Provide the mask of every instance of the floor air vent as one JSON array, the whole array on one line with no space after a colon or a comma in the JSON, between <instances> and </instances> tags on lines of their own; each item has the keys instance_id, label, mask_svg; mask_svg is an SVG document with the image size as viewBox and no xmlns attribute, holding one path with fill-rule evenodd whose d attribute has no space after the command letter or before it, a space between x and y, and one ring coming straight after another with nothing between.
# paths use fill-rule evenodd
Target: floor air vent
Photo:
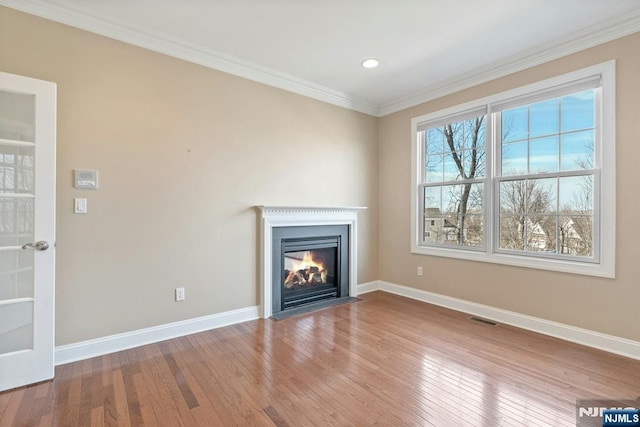
<instances>
[{"instance_id":1,"label":"floor air vent","mask_svg":"<svg viewBox=\"0 0 640 427\"><path fill-rule=\"evenodd\" d=\"M498 323L485 319L480 318L476 317L469 317L469 321L470 320L490 326L494 327L498 326Z\"/></svg>"}]
</instances>

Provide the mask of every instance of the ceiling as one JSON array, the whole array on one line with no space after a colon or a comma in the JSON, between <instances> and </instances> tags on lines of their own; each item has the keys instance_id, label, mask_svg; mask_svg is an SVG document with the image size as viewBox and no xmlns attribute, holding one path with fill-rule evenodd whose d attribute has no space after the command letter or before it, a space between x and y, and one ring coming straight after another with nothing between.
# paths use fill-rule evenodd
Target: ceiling
<instances>
[{"instance_id":1,"label":"ceiling","mask_svg":"<svg viewBox=\"0 0 640 427\"><path fill-rule=\"evenodd\" d=\"M388 114L448 93L599 44L640 30L640 0L263 0L0 0L1 4L230 73L377 116ZM363 69L360 62L369 57L377 58L381 63L376 69Z\"/></svg>"}]
</instances>

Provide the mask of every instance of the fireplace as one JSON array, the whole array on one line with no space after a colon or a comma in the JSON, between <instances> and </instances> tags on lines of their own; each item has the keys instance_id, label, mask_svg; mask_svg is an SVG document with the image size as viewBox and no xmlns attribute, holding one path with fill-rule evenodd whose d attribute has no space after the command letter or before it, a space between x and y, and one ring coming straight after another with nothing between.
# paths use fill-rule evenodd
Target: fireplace
<instances>
[{"instance_id":1,"label":"fireplace","mask_svg":"<svg viewBox=\"0 0 640 427\"><path fill-rule=\"evenodd\" d=\"M276 313L311 303L348 296L349 268L349 227L345 225L334 225L330 226L304 226L274 227L272 235L272 296L272 312Z\"/></svg>"},{"instance_id":2,"label":"fireplace","mask_svg":"<svg viewBox=\"0 0 640 427\"><path fill-rule=\"evenodd\" d=\"M367 208L357 207L302 207L256 206L260 214L261 280L261 309L263 318L290 313L319 304L325 304L357 296L357 222L358 212Z\"/></svg>"}]
</instances>

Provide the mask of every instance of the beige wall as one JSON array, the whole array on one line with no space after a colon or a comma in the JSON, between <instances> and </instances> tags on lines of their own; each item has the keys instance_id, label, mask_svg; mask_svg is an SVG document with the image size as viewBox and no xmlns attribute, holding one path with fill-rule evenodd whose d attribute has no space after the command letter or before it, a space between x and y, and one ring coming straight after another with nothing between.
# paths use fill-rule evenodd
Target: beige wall
<instances>
[{"instance_id":1,"label":"beige wall","mask_svg":"<svg viewBox=\"0 0 640 427\"><path fill-rule=\"evenodd\" d=\"M601 332L640 341L640 321L638 305L640 298L640 196L638 192L638 160L640 156L640 32L630 36L561 59L384 117L379 122L379 279L387 281ZM616 280L605 279L444 258L410 254L410 118L605 61L617 59L617 106L617 187ZM416 266L424 266L425 277L416 277Z\"/></svg>"},{"instance_id":2,"label":"beige wall","mask_svg":"<svg viewBox=\"0 0 640 427\"><path fill-rule=\"evenodd\" d=\"M258 304L257 238L258 222L254 205L338 205L369 206L360 216L359 241L359 282L377 279L377 119L52 22L0 7L0 70L58 83L57 182L56 345L61 345ZM73 189L72 170L76 168L98 169L101 187L95 191ZM73 197L88 197L88 215L72 214ZM186 287L186 302L173 302L173 290L180 285Z\"/></svg>"}]
</instances>

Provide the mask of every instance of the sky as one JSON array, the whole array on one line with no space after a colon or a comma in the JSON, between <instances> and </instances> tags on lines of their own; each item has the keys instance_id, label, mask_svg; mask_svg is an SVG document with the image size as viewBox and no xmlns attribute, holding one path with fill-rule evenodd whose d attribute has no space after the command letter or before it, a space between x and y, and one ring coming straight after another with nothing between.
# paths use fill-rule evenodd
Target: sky
<instances>
[{"instance_id":1,"label":"sky","mask_svg":"<svg viewBox=\"0 0 640 427\"><path fill-rule=\"evenodd\" d=\"M593 167L595 128L595 88L572 94L502 111L501 116L500 172L503 177L551 172L579 170ZM427 145L426 150L425 183L435 183L459 180L460 174L450 150L444 139L442 128L433 128L426 131ZM547 188L560 208L571 204L578 200L592 180L582 177L565 177L538 180L538 184ZM438 187L425 188L425 207L438 207L443 212L455 208L451 205L460 186ZM472 153L471 148L472 120L458 123L454 134L466 175L468 174ZM477 143L477 158L484 155L484 137L479 137ZM478 169L477 177L484 177L484 167ZM480 132L484 135L485 118Z\"/></svg>"}]
</instances>

